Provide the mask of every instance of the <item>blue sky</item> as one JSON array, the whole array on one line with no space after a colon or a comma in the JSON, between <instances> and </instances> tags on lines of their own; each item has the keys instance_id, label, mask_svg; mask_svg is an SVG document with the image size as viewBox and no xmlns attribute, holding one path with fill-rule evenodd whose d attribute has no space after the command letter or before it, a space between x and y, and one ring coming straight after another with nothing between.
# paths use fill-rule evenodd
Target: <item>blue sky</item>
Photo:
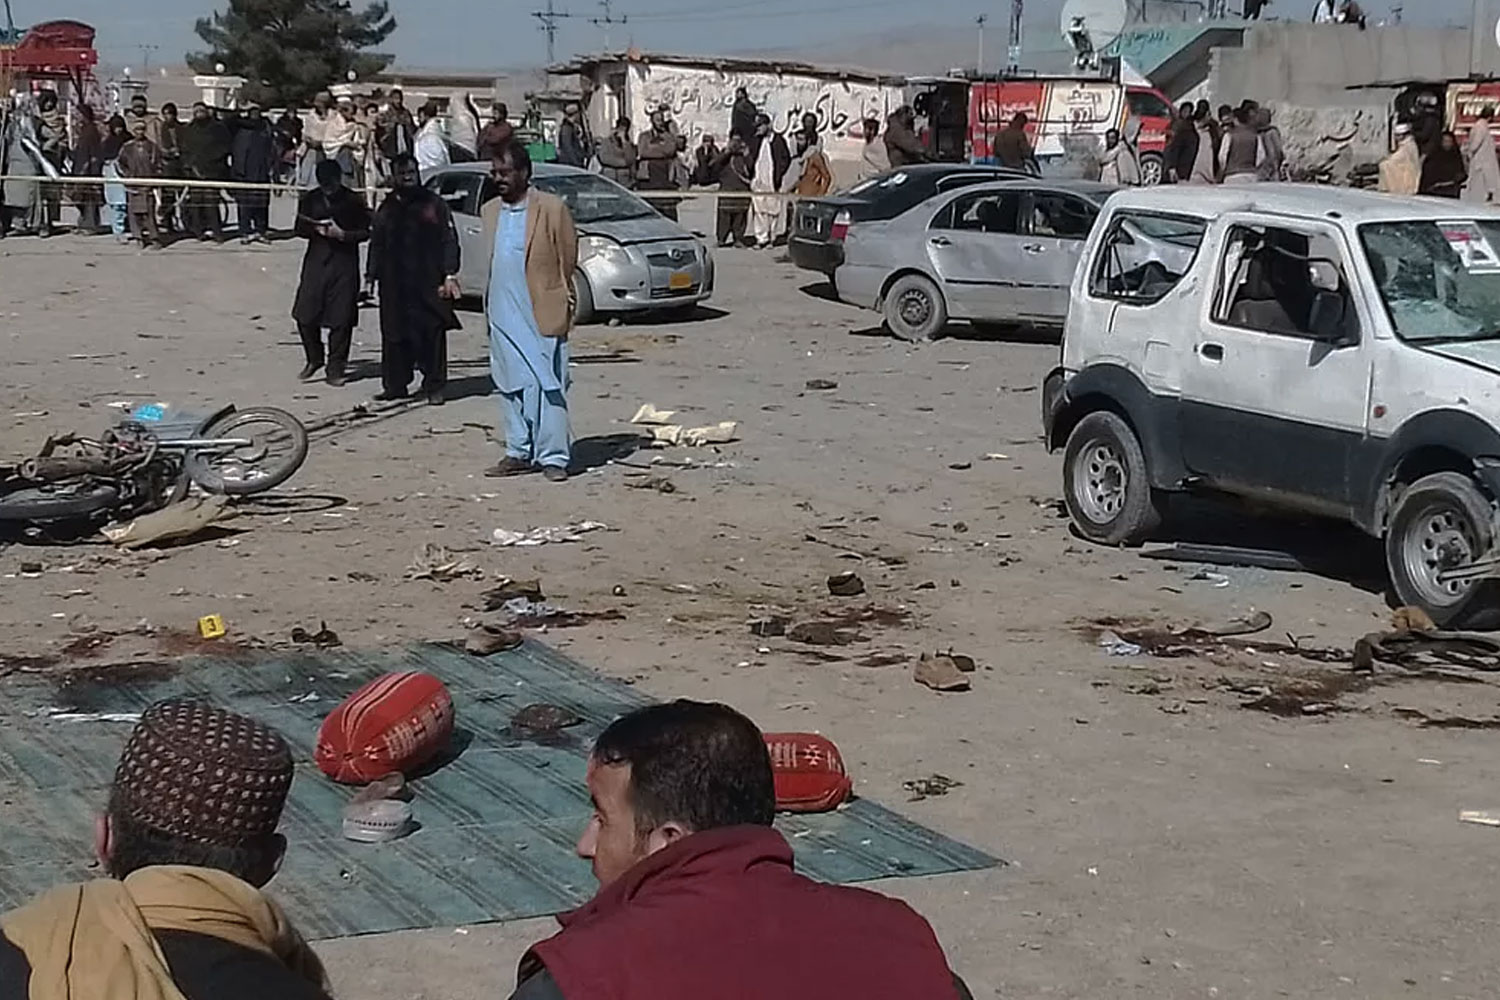
<instances>
[{"instance_id":1,"label":"blue sky","mask_svg":"<svg viewBox=\"0 0 1500 1000\"><path fill-rule=\"evenodd\" d=\"M987 48L998 56L1004 49L1010 0L718 0L614 0L614 16L627 15L628 23L610 27L613 48L633 40L640 47L671 51L719 53L770 48L803 48L909 25L973 29L976 14L988 13ZM544 40L530 12L545 6L545 0L392 0L399 26L388 45L403 65L434 68L493 69L540 65L545 62ZM111 64L139 67L144 58L153 66L181 63L184 52L196 47L193 20L227 1L221 0L11 0L17 21L21 25L53 17L72 17L96 25L102 56ZM604 14L599 0L553 0L557 8L580 16L559 21L558 57L603 48L603 28L586 21ZM1061 0L1028 0L1026 22L1027 46L1055 47ZM1466 0L1407 1L1406 20L1435 23L1469 5ZM1303 5L1310 11L1313 0L1276 0L1270 12L1300 19ZM1391 0L1370 0L1364 5L1372 19L1384 16Z\"/></svg>"}]
</instances>

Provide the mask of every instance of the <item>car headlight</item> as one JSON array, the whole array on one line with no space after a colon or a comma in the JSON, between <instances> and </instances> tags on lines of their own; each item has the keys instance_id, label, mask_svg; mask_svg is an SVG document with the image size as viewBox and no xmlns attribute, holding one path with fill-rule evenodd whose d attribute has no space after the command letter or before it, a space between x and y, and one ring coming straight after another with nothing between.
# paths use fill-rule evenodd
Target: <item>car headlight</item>
<instances>
[{"instance_id":1,"label":"car headlight","mask_svg":"<svg viewBox=\"0 0 1500 1000\"><path fill-rule=\"evenodd\" d=\"M629 254L622 245L605 236L591 235L581 237L578 243L580 264L593 259L598 259L604 264L618 267L628 265L630 261Z\"/></svg>"}]
</instances>

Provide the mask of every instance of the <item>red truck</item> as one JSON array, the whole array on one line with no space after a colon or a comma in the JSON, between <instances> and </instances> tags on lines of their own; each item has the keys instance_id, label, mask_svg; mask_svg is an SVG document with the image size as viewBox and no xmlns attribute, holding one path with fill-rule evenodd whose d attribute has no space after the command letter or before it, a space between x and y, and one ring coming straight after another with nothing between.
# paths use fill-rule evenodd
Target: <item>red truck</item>
<instances>
[{"instance_id":1,"label":"red truck","mask_svg":"<svg viewBox=\"0 0 1500 1000\"><path fill-rule=\"evenodd\" d=\"M1144 184L1156 184L1163 178L1162 156L1173 114L1172 104L1162 93L1150 87L1125 84L1105 78L1022 75L988 75L908 79L913 106L927 121L924 137L934 159L955 162L993 163L992 138L1019 112L1028 116L1027 131L1039 160L1061 156L1063 136L1082 133L1098 136L1101 142L1105 131L1122 128L1128 116L1140 120L1139 146Z\"/></svg>"}]
</instances>

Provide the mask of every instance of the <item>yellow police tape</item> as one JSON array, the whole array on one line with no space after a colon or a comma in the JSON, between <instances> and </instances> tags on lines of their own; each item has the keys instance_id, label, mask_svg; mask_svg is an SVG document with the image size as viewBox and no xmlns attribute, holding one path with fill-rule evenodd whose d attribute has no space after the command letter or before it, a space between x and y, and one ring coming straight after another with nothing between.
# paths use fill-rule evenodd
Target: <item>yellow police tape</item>
<instances>
[{"instance_id":1,"label":"yellow police tape","mask_svg":"<svg viewBox=\"0 0 1500 1000\"><path fill-rule=\"evenodd\" d=\"M262 191L283 195L300 195L305 189L283 184L172 178L58 177L22 175L0 175L0 182L29 182L57 185L99 186L112 185L180 190L201 189L224 191ZM650 201L674 201L727 198L770 198L789 201L809 200L815 196L768 192L697 190L647 190L629 189L637 196ZM351 189L377 193L390 190L384 186Z\"/></svg>"}]
</instances>

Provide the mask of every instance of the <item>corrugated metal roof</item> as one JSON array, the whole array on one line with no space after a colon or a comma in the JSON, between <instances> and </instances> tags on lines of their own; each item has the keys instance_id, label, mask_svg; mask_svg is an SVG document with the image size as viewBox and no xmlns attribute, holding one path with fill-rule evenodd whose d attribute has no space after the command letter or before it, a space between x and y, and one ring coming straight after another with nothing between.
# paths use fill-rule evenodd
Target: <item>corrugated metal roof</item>
<instances>
[{"instance_id":1,"label":"corrugated metal roof","mask_svg":"<svg viewBox=\"0 0 1500 1000\"><path fill-rule=\"evenodd\" d=\"M726 72L766 72L899 85L904 83L905 77L864 68L818 65L791 59L723 56L688 55L630 50L619 52L579 56L568 62L548 67L547 72L554 75L584 74L601 65L622 63L655 64L714 69Z\"/></svg>"}]
</instances>

